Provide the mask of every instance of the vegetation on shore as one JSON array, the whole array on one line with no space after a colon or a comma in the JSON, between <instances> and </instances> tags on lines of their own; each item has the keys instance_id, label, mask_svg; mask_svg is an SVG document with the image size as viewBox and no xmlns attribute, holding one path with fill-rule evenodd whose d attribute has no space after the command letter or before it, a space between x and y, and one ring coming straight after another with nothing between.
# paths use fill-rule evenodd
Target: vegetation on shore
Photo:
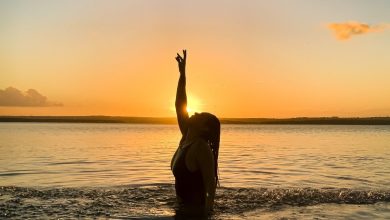
<instances>
[{"instance_id":1,"label":"vegetation on shore","mask_svg":"<svg viewBox=\"0 0 390 220\"><path fill-rule=\"evenodd\" d=\"M323 124L346 125L390 125L390 117L358 117L352 118L330 117L299 117L297 118L221 118L220 121L224 124ZM151 124L176 124L176 118L164 117L133 117L111 116L0 116L0 122L52 122L75 123L128 123Z\"/></svg>"}]
</instances>

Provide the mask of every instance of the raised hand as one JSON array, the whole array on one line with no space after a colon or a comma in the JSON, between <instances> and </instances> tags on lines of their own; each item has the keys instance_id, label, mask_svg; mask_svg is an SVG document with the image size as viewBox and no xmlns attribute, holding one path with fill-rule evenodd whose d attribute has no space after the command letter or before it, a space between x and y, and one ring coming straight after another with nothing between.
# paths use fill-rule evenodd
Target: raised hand
<instances>
[{"instance_id":1,"label":"raised hand","mask_svg":"<svg viewBox=\"0 0 390 220\"><path fill-rule=\"evenodd\" d=\"M185 74L186 60L187 55L186 50L183 50L183 58L178 52L177 54L176 61L177 59L180 74Z\"/></svg>"},{"instance_id":2,"label":"raised hand","mask_svg":"<svg viewBox=\"0 0 390 220\"><path fill-rule=\"evenodd\" d=\"M186 109L187 105L186 84L186 77L185 73L186 61L186 50L183 50L183 57L179 54L177 54L176 61L177 59L180 75L177 88L175 106L180 130L183 135L183 137L185 137L188 129L188 121L189 117L188 113Z\"/></svg>"}]
</instances>

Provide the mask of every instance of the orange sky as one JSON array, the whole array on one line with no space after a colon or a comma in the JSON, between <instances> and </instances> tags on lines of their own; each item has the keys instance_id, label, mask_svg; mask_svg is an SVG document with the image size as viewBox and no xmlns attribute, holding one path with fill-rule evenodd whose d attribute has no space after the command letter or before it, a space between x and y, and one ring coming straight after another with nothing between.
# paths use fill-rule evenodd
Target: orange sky
<instances>
[{"instance_id":1,"label":"orange sky","mask_svg":"<svg viewBox=\"0 0 390 220\"><path fill-rule=\"evenodd\" d=\"M221 117L284 117L315 116L390 116L390 32L387 28L390 18L388 1L325 1L298 0L293 2L288 0L264 1L116 1L2 1L0 5L0 115L110 115L133 116L174 116L174 101L178 76L177 64L174 58L177 52L184 48L188 49L187 74L187 89L189 96L189 107L194 111L209 111ZM32 107L1 103L1 92L6 93L9 86L25 93L30 88L47 97L46 104ZM349 26L351 22L361 28L359 34Z\"/></svg>"}]
</instances>

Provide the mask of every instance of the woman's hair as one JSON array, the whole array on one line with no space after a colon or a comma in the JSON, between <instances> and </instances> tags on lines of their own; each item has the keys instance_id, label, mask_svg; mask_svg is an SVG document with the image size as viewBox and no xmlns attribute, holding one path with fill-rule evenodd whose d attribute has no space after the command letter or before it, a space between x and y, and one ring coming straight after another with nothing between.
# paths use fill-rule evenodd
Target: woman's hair
<instances>
[{"instance_id":1,"label":"woman's hair","mask_svg":"<svg viewBox=\"0 0 390 220\"><path fill-rule=\"evenodd\" d=\"M215 171L214 169L216 179L216 183L219 187L218 165L219 146L220 144L220 122L216 116L212 114L204 112L204 113L199 114L202 116L206 119L205 124L208 128L208 132L207 132L203 135L202 135L207 141L212 151L214 158L214 165Z\"/></svg>"}]
</instances>

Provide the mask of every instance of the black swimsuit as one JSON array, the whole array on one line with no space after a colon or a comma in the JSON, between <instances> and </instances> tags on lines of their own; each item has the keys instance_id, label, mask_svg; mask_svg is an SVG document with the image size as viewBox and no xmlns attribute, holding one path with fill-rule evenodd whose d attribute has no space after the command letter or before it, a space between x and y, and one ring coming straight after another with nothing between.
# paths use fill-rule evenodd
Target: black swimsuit
<instances>
[{"instance_id":1,"label":"black swimsuit","mask_svg":"<svg viewBox=\"0 0 390 220\"><path fill-rule=\"evenodd\" d=\"M175 177L175 182L176 194L181 198L183 205L205 205L205 191L203 183L203 178L201 174L200 170L194 171L196 172L191 172L187 167L185 163L185 158L188 150L190 146L183 148L179 148L177 153L179 154L177 159L172 170Z\"/></svg>"}]
</instances>

